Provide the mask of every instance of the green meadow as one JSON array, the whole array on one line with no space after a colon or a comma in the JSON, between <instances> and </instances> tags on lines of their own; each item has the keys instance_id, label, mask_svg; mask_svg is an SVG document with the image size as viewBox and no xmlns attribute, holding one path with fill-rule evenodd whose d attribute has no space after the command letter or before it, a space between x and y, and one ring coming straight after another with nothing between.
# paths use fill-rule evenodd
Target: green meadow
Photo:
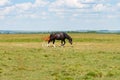
<instances>
[{"instance_id":1,"label":"green meadow","mask_svg":"<svg viewBox=\"0 0 120 80\"><path fill-rule=\"evenodd\" d=\"M43 37L46 37L50 34L0 34L0 80L120 80L120 35L118 34L106 34L86 33L69 33L69 34L73 39L73 45L71 46L66 39L66 45L63 47L60 46L60 41L56 41L56 47L52 47L52 42L49 47L46 46L47 42L43 41Z\"/></svg>"}]
</instances>

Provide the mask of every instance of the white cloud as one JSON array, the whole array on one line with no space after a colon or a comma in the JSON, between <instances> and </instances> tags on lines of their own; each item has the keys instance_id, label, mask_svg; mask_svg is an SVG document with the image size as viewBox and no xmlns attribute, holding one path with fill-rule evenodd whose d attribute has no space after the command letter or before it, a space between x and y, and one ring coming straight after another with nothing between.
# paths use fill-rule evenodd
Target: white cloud
<instances>
[{"instance_id":1,"label":"white cloud","mask_svg":"<svg viewBox=\"0 0 120 80\"><path fill-rule=\"evenodd\" d=\"M0 16L0 19L4 19L5 17L4 16Z\"/></svg>"},{"instance_id":2,"label":"white cloud","mask_svg":"<svg viewBox=\"0 0 120 80\"><path fill-rule=\"evenodd\" d=\"M81 2L86 3L99 3L107 1L105 0L80 0Z\"/></svg>"},{"instance_id":3,"label":"white cloud","mask_svg":"<svg viewBox=\"0 0 120 80\"><path fill-rule=\"evenodd\" d=\"M10 3L10 0L0 0L0 6L3 6Z\"/></svg>"},{"instance_id":4,"label":"white cloud","mask_svg":"<svg viewBox=\"0 0 120 80\"><path fill-rule=\"evenodd\" d=\"M94 0L82 0L87 3L94 2L96 1Z\"/></svg>"},{"instance_id":5,"label":"white cloud","mask_svg":"<svg viewBox=\"0 0 120 80\"><path fill-rule=\"evenodd\" d=\"M33 7L39 7L39 6L43 7L49 3L48 1L39 0L35 0L35 4L34 2Z\"/></svg>"},{"instance_id":6,"label":"white cloud","mask_svg":"<svg viewBox=\"0 0 120 80\"><path fill-rule=\"evenodd\" d=\"M81 8L85 7L85 5L79 2L81 1L77 0L70 0L72 1L68 0L65 0L65 5L69 7L71 7L75 8L73 7L77 8Z\"/></svg>"},{"instance_id":7,"label":"white cloud","mask_svg":"<svg viewBox=\"0 0 120 80\"><path fill-rule=\"evenodd\" d=\"M11 11L14 11L15 7L13 6L9 6L11 7L6 7L0 10L0 19L6 18L5 17L6 15L10 14Z\"/></svg>"},{"instance_id":8,"label":"white cloud","mask_svg":"<svg viewBox=\"0 0 120 80\"><path fill-rule=\"evenodd\" d=\"M56 0L56 1L52 3L50 7L52 7L57 8L55 7L64 8L66 7L71 8L81 8L86 7L86 5L81 3L80 0Z\"/></svg>"},{"instance_id":9,"label":"white cloud","mask_svg":"<svg viewBox=\"0 0 120 80\"><path fill-rule=\"evenodd\" d=\"M27 13L29 14L20 14L15 17L18 18L24 18L22 17L27 18L35 18L39 17L35 14L31 14Z\"/></svg>"},{"instance_id":10,"label":"white cloud","mask_svg":"<svg viewBox=\"0 0 120 80\"><path fill-rule=\"evenodd\" d=\"M96 11L105 11L107 8L107 6L102 4L98 4L96 5L92 8Z\"/></svg>"},{"instance_id":11,"label":"white cloud","mask_svg":"<svg viewBox=\"0 0 120 80\"><path fill-rule=\"evenodd\" d=\"M112 18L116 18L116 15L107 15L107 18L112 19Z\"/></svg>"},{"instance_id":12,"label":"white cloud","mask_svg":"<svg viewBox=\"0 0 120 80\"><path fill-rule=\"evenodd\" d=\"M30 3L20 3L22 4L17 4L5 7L2 9L1 8L0 15L3 16L11 15L11 14L15 16L18 14L24 13L26 10L30 10L32 6L32 4Z\"/></svg>"},{"instance_id":13,"label":"white cloud","mask_svg":"<svg viewBox=\"0 0 120 80\"><path fill-rule=\"evenodd\" d=\"M47 15L47 13L45 12L41 12L42 15Z\"/></svg>"},{"instance_id":14,"label":"white cloud","mask_svg":"<svg viewBox=\"0 0 120 80\"><path fill-rule=\"evenodd\" d=\"M37 10L41 10L41 7L43 7L48 4L48 1L39 0L35 0L35 2L34 3L30 2L19 3L7 6L2 7L1 9L0 7L0 18L2 18L8 15L9 15L13 14L11 15L17 16L21 15L21 17L28 16L34 18L32 17L36 17L37 13L35 13L39 11ZM0 0L0 5L2 5L2 6L9 3L11 1L7 0Z\"/></svg>"},{"instance_id":15,"label":"white cloud","mask_svg":"<svg viewBox=\"0 0 120 80\"><path fill-rule=\"evenodd\" d=\"M28 2L28 3L16 4L15 7L16 9L23 10L27 10L32 8L32 3Z\"/></svg>"},{"instance_id":16,"label":"white cloud","mask_svg":"<svg viewBox=\"0 0 120 80\"><path fill-rule=\"evenodd\" d=\"M61 17L62 15L62 17L67 15L68 16L73 15L73 17L80 16L77 14L83 14L84 16L84 13L88 15L92 13L93 12L106 12L110 14L111 12L115 12L115 11L117 12L120 8L120 3L116 3L117 7L115 7L108 4L110 3L104 3L105 0L98 0L100 1L92 0L56 0L51 2L47 0L35 0L33 3L31 2L18 3L7 6L2 6L2 8L0 8L0 18L2 18L8 15L12 15L17 16L21 15L21 17L25 17L26 15L26 17L37 18L37 17L42 15L45 16L48 14L46 13L50 13L50 14L54 13L58 16ZM1 5L5 5L11 2L10 1L10 0L0 0L0 7ZM91 4L91 3L95 3L96 4Z\"/></svg>"},{"instance_id":17,"label":"white cloud","mask_svg":"<svg viewBox=\"0 0 120 80\"><path fill-rule=\"evenodd\" d=\"M80 12L82 8L83 9L90 7L89 6L88 4L84 4L80 1L82 0L57 0L55 1L54 2L50 4L49 9L50 12L54 12L58 17L61 17L61 15L63 19L64 17L62 16L69 16L65 14L70 14L74 13L80 10ZM71 12L72 12L73 13L71 13Z\"/></svg>"},{"instance_id":18,"label":"white cloud","mask_svg":"<svg viewBox=\"0 0 120 80\"><path fill-rule=\"evenodd\" d=\"M64 2L63 0L56 0L55 2L51 3L50 7L54 8L63 6Z\"/></svg>"},{"instance_id":19,"label":"white cloud","mask_svg":"<svg viewBox=\"0 0 120 80\"><path fill-rule=\"evenodd\" d=\"M116 5L120 7L120 3L116 3L118 4Z\"/></svg>"}]
</instances>

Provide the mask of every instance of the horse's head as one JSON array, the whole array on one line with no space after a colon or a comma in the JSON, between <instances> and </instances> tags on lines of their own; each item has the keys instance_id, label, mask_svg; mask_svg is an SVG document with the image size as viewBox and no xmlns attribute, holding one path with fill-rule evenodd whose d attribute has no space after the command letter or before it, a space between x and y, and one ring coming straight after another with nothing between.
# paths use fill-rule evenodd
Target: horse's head
<instances>
[{"instance_id":1,"label":"horse's head","mask_svg":"<svg viewBox=\"0 0 120 80\"><path fill-rule=\"evenodd\" d=\"M69 38L69 42L72 46L72 38Z\"/></svg>"},{"instance_id":2,"label":"horse's head","mask_svg":"<svg viewBox=\"0 0 120 80\"><path fill-rule=\"evenodd\" d=\"M72 39L68 34L64 33L65 37L65 39L66 37L71 45L72 45Z\"/></svg>"}]
</instances>

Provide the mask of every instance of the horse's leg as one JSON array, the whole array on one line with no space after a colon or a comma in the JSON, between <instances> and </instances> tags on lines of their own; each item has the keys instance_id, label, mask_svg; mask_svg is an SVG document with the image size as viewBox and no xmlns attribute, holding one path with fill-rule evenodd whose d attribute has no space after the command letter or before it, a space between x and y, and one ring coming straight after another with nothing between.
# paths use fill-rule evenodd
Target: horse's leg
<instances>
[{"instance_id":1,"label":"horse's leg","mask_svg":"<svg viewBox=\"0 0 120 80\"><path fill-rule=\"evenodd\" d=\"M54 45L55 41L55 38L53 41L53 45L55 48L55 43Z\"/></svg>"},{"instance_id":2,"label":"horse's leg","mask_svg":"<svg viewBox=\"0 0 120 80\"><path fill-rule=\"evenodd\" d=\"M51 40L49 40L47 46L48 48L49 46L49 42L50 44Z\"/></svg>"},{"instance_id":3,"label":"horse's leg","mask_svg":"<svg viewBox=\"0 0 120 80\"><path fill-rule=\"evenodd\" d=\"M63 40L61 40L61 46L63 46Z\"/></svg>"},{"instance_id":4,"label":"horse's leg","mask_svg":"<svg viewBox=\"0 0 120 80\"><path fill-rule=\"evenodd\" d=\"M62 41L64 42L63 45L64 46L66 42L65 41L65 40Z\"/></svg>"},{"instance_id":5,"label":"horse's leg","mask_svg":"<svg viewBox=\"0 0 120 80\"><path fill-rule=\"evenodd\" d=\"M61 40L61 46L64 46L66 42L64 41L66 40Z\"/></svg>"}]
</instances>

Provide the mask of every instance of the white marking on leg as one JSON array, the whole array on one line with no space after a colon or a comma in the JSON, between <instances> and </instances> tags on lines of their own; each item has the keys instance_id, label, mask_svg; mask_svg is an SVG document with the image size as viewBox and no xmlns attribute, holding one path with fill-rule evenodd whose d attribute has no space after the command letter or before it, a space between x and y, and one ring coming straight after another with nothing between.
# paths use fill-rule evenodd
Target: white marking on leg
<instances>
[{"instance_id":1,"label":"white marking on leg","mask_svg":"<svg viewBox=\"0 0 120 80\"><path fill-rule=\"evenodd\" d=\"M54 43L53 47L56 47Z\"/></svg>"},{"instance_id":2,"label":"white marking on leg","mask_svg":"<svg viewBox=\"0 0 120 80\"><path fill-rule=\"evenodd\" d=\"M47 44L47 47L49 47L49 44Z\"/></svg>"}]
</instances>

